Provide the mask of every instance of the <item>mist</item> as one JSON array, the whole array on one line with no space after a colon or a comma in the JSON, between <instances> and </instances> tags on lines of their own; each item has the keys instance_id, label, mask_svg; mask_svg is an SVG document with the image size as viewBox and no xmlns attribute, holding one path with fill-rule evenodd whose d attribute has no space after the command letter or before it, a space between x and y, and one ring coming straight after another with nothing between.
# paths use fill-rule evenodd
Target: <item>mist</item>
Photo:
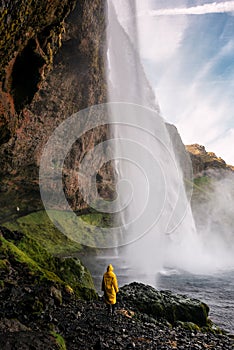
<instances>
[{"instance_id":1,"label":"mist","mask_svg":"<svg viewBox=\"0 0 234 350\"><path fill-rule=\"evenodd\" d=\"M192 200L192 210L195 222L196 230L196 235L191 236L186 231L184 232L183 227L178 228L178 232L172 237L168 238L168 250L164 265L176 268L199 274L207 274L234 269L234 173L230 171L224 171L218 172L210 169L208 178L206 187L205 185L196 188L197 197Z\"/></svg>"}]
</instances>

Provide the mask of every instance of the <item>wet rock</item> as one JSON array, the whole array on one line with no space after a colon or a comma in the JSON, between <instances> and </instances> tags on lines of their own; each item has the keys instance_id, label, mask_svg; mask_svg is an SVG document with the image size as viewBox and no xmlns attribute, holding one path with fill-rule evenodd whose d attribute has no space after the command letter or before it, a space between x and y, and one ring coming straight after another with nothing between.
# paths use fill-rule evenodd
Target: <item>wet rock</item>
<instances>
[{"instance_id":1,"label":"wet rock","mask_svg":"<svg viewBox=\"0 0 234 350\"><path fill-rule=\"evenodd\" d=\"M10 319L4 318L0 320L0 332L6 331L9 332L29 331L31 329L22 324L19 320L15 319Z\"/></svg>"},{"instance_id":2,"label":"wet rock","mask_svg":"<svg viewBox=\"0 0 234 350\"><path fill-rule=\"evenodd\" d=\"M59 305L63 304L62 303L62 294L61 290L58 289L53 286L52 286L50 290L51 294L51 295L54 299L56 304Z\"/></svg>"},{"instance_id":3,"label":"wet rock","mask_svg":"<svg viewBox=\"0 0 234 350\"><path fill-rule=\"evenodd\" d=\"M4 333L0 333L0 349L5 350L19 349L28 350L34 350L32 349L41 350L57 350L61 349L55 338L53 336L46 333L42 333L27 331L20 331L18 332Z\"/></svg>"},{"instance_id":4,"label":"wet rock","mask_svg":"<svg viewBox=\"0 0 234 350\"><path fill-rule=\"evenodd\" d=\"M168 291L158 291L152 287L139 283L133 283L120 289L119 297L122 302L126 302L129 307L144 313L156 319L165 319L174 325L177 321L190 322L196 324L199 326L206 326L208 321L207 319L209 310L209 306L196 299L189 298L185 295L175 295Z\"/></svg>"}]
</instances>

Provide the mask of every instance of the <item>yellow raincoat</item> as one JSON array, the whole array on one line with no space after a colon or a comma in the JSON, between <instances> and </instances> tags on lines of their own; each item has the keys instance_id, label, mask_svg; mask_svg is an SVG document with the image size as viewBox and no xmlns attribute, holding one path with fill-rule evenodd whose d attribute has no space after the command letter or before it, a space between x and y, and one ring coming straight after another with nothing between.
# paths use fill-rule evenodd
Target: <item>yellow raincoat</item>
<instances>
[{"instance_id":1,"label":"yellow raincoat","mask_svg":"<svg viewBox=\"0 0 234 350\"><path fill-rule=\"evenodd\" d=\"M112 265L111 264L107 266L107 271L104 273L102 283L102 291L104 291L104 296L106 303L111 304L115 304L116 302L116 294L118 291L118 284L116 276L114 272L113 271L114 269Z\"/></svg>"}]
</instances>

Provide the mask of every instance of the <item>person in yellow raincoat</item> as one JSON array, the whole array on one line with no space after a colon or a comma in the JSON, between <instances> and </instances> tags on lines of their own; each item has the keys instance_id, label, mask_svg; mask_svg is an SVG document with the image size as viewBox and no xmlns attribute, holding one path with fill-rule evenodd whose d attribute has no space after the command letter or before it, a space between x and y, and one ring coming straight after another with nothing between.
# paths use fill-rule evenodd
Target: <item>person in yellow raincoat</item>
<instances>
[{"instance_id":1,"label":"person in yellow raincoat","mask_svg":"<svg viewBox=\"0 0 234 350\"><path fill-rule=\"evenodd\" d=\"M116 275L115 275L113 266L110 263L107 268L107 271L104 273L102 283L102 291L104 291L104 299L108 306L108 310L111 315L115 314L114 313L116 301L116 294L119 290L118 287L118 283Z\"/></svg>"}]
</instances>

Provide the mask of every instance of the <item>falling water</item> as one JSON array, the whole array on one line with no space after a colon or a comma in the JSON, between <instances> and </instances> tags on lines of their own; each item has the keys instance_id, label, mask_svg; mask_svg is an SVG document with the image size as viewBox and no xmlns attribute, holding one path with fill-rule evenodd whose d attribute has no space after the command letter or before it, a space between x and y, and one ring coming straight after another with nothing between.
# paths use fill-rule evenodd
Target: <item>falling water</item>
<instances>
[{"instance_id":1,"label":"falling water","mask_svg":"<svg viewBox=\"0 0 234 350\"><path fill-rule=\"evenodd\" d=\"M194 236L195 227L184 187L183 175L179 167L171 140L166 125L161 117L158 104L147 80L139 56L137 25L137 9L136 2L128 1L109 1L107 10L108 16L107 36L108 48L108 56L109 102L117 101L122 103L110 105L111 120L117 123L113 128L114 137L118 139L116 167L119 182L125 181L128 186L121 186L118 191L120 202L125 203L126 197L131 198L126 208L119 212L119 220L123 225L124 244L119 247L118 251L121 262L128 270L129 280L134 280L138 279L144 282L155 284L155 274L162 268L167 252L168 243L179 227L184 231L186 226L188 236ZM126 119L121 119L122 114L126 114Z\"/></svg>"},{"instance_id":2,"label":"falling water","mask_svg":"<svg viewBox=\"0 0 234 350\"><path fill-rule=\"evenodd\" d=\"M126 203L126 198L130 198L125 209L119 212L118 217L123 226L121 242L118 252L119 264L124 265L128 272L129 280L140 280L148 283L155 284L155 275L163 266L168 265L195 273L211 273L223 265L222 258L217 261L214 251L207 249L201 236L197 233L190 205L192 175L190 159L186 159L187 174L183 173L180 167L180 157L181 149L177 149L170 137L167 127L160 114L160 110L152 90L148 82L140 58L138 36L139 26L137 20L138 10L145 12L144 5L138 1L116 0L108 1L107 14L108 70L107 68L109 102L119 102L119 104L110 104L109 112L111 120L115 122L113 129L114 138L118 139L116 150L117 158L115 162L119 183L124 182L126 186L120 186L118 191L120 202Z\"/></svg>"}]
</instances>

